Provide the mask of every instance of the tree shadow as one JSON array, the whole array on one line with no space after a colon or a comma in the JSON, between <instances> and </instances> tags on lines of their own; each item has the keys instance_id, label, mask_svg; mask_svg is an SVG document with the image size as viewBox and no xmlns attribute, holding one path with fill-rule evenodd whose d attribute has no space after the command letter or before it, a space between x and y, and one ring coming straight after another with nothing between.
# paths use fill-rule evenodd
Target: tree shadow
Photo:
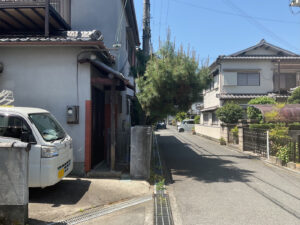
<instances>
[{"instance_id":1,"label":"tree shadow","mask_svg":"<svg viewBox=\"0 0 300 225\"><path fill-rule=\"evenodd\" d=\"M189 147L189 144L182 143L180 140L173 136L163 136L157 135L158 140L159 144L159 148L162 156L163 162L164 171L167 177L166 182L172 183L180 180L180 177L188 178L192 178L199 181L207 183L220 182L226 183L233 182L249 182L248 176L249 177L255 172L248 170L243 170L238 168L234 166L234 162L228 159L219 158L223 156L211 154L207 154L208 151L203 148L199 150L205 150L205 155L197 154L194 150ZM228 154L226 157L229 158ZM173 179L175 176L175 180Z\"/></svg>"},{"instance_id":2,"label":"tree shadow","mask_svg":"<svg viewBox=\"0 0 300 225\"><path fill-rule=\"evenodd\" d=\"M63 180L58 183L58 184L43 189L39 188L30 188L29 193L29 203L52 204L53 206L51 207L58 207L61 205L73 205L80 201L81 199L84 195L89 189L91 182L87 180L75 179L77 180Z\"/></svg>"}]
</instances>

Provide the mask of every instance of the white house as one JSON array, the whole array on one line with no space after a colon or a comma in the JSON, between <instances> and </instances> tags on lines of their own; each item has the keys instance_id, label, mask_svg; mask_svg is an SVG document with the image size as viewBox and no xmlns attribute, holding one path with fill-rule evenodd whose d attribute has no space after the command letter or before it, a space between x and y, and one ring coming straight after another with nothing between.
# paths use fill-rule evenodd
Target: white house
<instances>
[{"instance_id":1,"label":"white house","mask_svg":"<svg viewBox=\"0 0 300 225\"><path fill-rule=\"evenodd\" d=\"M292 88L300 85L300 56L296 54L268 43L262 39L258 44L233 54L226 56L219 56L215 62L210 65L212 81L209 87L203 93L204 105L201 114L200 124L196 125L195 129L197 133L218 140L221 136L220 132L221 124L216 115L216 110L230 100L240 104L246 104L251 99L261 96L270 96L275 98L280 101L285 101L289 95L288 91Z\"/></svg>"},{"instance_id":2,"label":"white house","mask_svg":"<svg viewBox=\"0 0 300 225\"><path fill-rule=\"evenodd\" d=\"M74 173L81 174L88 172L102 162L114 169L120 164L128 162L128 156L130 121L130 100L134 95L134 80L130 72L135 65L135 50L139 43L139 38L133 0L115 0L111 1L103 0L94 1L90 0L50 0L49 10L45 5L45 1L33 0L22 1L0 0L1 13L0 34L0 62L4 68L0 76L0 89L13 91L15 100L14 105L18 106L39 107L48 110L56 117L73 139L74 145ZM69 106L78 113L78 121L69 121L67 114Z\"/></svg>"}]
</instances>

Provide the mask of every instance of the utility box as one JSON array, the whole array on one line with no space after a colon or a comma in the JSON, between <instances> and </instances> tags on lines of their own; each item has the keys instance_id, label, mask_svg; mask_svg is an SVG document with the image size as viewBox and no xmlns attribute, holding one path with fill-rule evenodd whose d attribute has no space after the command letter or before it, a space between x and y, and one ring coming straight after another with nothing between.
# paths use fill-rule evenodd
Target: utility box
<instances>
[{"instance_id":1,"label":"utility box","mask_svg":"<svg viewBox=\"0 0 300 225\"><path fill-rule=\"evenodd\" d=\"M70 124L79 124L79 106L67 106L67 123Z\"/></svg>"},{"instance_id":2,"label":"utility box","mask_svg":"<svg viewBox=\"0 0 300 225\"><path fill-rule=\"evenodd\" d=\"M152 146L152 127L148 126L136 126L131 128L131 141L130 170L130 174L133 179L142 179L146 180L150 178L150 165Z\"/></svg>"},{"instance_id":3,"label":"utility box","mask_svg":"<svg viewBox=\"0 0 300 225\"><path fill-rule=\"evenodd\" d=\"M0 224L3 225L19 224L22 225L27 223L28 217L29 187L28 189L28 164L30 145L26 143L18 142L12 143L0 143L0 210Z\"/></svg>"}]
</instances>

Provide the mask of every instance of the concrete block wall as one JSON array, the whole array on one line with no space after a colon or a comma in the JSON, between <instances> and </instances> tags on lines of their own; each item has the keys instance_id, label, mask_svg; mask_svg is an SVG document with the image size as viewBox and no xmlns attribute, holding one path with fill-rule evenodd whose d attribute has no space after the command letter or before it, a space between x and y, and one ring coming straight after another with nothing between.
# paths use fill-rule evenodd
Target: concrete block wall
<instances>
[{"instance_id":1,"label":"concrete block wall","mask_svg":"<svg viewBox=\"0 0 300 225\"><path fill-rule=\"evenodd\" d=\"M28 162L29 152L28 144L22 143L0 143L0 224L3 225L19 224L21 225L26 223L28 218L28 204L29 200L28 177Z\"/></svg>"}]
</instances>

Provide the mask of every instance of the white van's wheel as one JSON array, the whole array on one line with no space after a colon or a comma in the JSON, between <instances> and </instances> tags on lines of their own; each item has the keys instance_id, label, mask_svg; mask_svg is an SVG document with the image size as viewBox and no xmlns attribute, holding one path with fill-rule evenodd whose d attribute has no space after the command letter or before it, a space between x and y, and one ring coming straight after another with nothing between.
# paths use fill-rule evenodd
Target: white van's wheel
<instances>
[{"instance_id":1,"label":"white van's wheel","mask_svg":"<svg viewBox=\"0 0 300 225\"><path fill-rule=\"evenodd\" d=\"M185 129L181 128L180 127L179 132L184 132L184 130Z\"/></svg>"}]
</instances>

